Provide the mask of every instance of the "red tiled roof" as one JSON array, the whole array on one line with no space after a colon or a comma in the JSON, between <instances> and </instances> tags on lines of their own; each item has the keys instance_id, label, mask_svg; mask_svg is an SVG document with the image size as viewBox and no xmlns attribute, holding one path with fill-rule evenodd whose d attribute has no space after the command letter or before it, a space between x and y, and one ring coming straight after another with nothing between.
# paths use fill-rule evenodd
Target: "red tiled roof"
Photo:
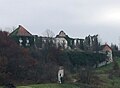
<instances>
[{"instance_id":1,"label":"red tiled roof","mask_svg":"<svg viewBox=\"0 0 120 88\"><path fill-rule=\"evenodd\" d=\"M110 48L112 51L112 48L106 43L100 47L100 50L103 50L106 46Z\"/></svg>"},{"instance_id":2,"label":"red tiled roof","mask_svg":"<svg viewBox=\"0 0 120 88\"><path fill-rule=\"evenodd\" d=\"M20 25L19 24L19 29L17 35L24 36L31 36L33 35L29 33L25 28Z\"/></svg>"},{"instance_id":3,"label":"red tiled roof","mask_svg":"<svg viewBox=\"0 0 120 88\"><path fill-rule=\"evenodd\" d=\"M9 35L14 36L32 36L32 34L27 31L23 26L19 25L20 26Z\"/></svg>"}]
</instances>

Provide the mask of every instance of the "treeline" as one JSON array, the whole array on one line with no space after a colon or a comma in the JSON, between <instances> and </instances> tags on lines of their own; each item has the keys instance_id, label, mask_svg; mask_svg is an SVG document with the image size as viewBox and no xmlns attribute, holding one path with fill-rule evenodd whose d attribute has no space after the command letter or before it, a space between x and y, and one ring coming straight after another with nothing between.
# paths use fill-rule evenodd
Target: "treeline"
<instances>
[{"instance_id":1,"label":"treeline","mask_svg":"<svg viewBox=\"0 0 120 88\"><path fill-rule=\"evenodd\" d=\"M96 65L96 66L100 63L106 60L106 58L107 58L105 54L97 53L99 52L94 53L92 52L88 52L74 51L65 51L61 53L63 54L59 57L63 59L64 58L65 59L69 59L71 63L74 67L76 66L80 67L81 66L91 66L92 67Z\"/></svg>"},{"instance_id":2,"label":"treeline","mask_svg":"<svg viewBox=\"0 0 120 88\"><path fill-rule=\"evenodd\" d=\"M74 72L81 68L82 67L89 66L91 67L96 66L96 68L99 62L105 61L106 57L106 55L97 53L87 52L82 52L75 50L77 51L62 50L59 48L53 47L55 46L51 44L53 43L46 42L45 47L42 49L37 49L33 47L29 48L20 47L9 37L7 32L1 31L0 32L0 83L3 84L6 82L11 81L15 82L16 83L26 83L24 84L31 83L44 83L53 82L57 82L57 72L60 65L64 66L67 75L68 71L69 73ZM68 79L66 78L65 78L66 80Z\"/></svg>"},{"instance_id":3,"label":"treeline","mask_svg":"<svg viewBox=\"0 0 120 88\"><path fill-rule=\"evenodd\" d=\"M36 66L36 60L31 57L31 56L28 49L23 48L18 46L15 42L8 37L8 33L3 31L0 31L0 83L3 84L3 83L14 79L14 80L18 81L16 80L21 80L26 79L24 78L28 75L29 71L31 71L33 68L35 64Z\"/></svg>"}]
</instances>

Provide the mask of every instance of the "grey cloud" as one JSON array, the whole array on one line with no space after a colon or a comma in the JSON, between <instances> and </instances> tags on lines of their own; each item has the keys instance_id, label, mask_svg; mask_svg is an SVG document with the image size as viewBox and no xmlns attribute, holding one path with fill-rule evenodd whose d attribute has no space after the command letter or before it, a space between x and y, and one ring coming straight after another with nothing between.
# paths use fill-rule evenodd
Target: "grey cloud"
<instances>
[{"instance_id":1,"label":"grey cloud","mask_svg":"<svg viewBox=\"0 0 120 88\"><path fill-rule=\"evenodd\" d=\"M120 25L119 27L120 19L119 15L120 13L120 0L33 0L35 1L31 0L0 0L0 25L1 27L12 26L16 26L19 24L21 24L31 31L31 32L35 34L42 35L42 34L46 29L50 29L56 34L62 29L66 31L71 37L84 37L89 34L100 34L103 41L113 42L118 44L118 37L120 36L119 33ZM106 31L109 34L107 35L106 36ZM114 35L113 33L114 31Z\"/></svg>"}]
</instances>

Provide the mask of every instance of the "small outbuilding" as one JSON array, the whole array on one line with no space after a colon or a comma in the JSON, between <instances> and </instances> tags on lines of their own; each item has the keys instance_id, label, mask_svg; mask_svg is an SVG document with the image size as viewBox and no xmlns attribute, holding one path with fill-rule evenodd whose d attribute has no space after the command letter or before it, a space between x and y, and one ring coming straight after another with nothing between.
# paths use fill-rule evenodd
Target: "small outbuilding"
<instances>
[{"instance_id":1,"label":"small outbuilding","mask_svg":"<svg viewBox=\"0 0 120 88\"><path fill-rule=\"evenodd\" d=\"M103 53L107 55L107 61L108 63L113 62L113 56L112 58L113 54L112 56L112 51L111 47L107 44L103 45L102 45L100 49L100 53Z\"/></svg>"}]
</instances>

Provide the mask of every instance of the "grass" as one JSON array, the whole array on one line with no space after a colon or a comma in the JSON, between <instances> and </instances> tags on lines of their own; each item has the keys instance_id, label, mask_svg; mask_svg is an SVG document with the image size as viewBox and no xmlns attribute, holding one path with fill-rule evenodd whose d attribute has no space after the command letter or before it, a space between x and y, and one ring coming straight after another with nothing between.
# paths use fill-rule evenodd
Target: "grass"
<instances>
[{"instance_id":1,"label":"grass","mask_svg":"<svg viewBox=\"0 0 120 88\"><path fill-rule=\"evenodd\" d=\"M109 74L113 68L113 63L107 65L96 69L96 72L99 77L103 82L101 88L120 88L120 77L114 77L111 79L109 78ZM120 67L120 58L116 58L116 60Z\"/></svg>"},{"instance_id":2,"label":"grass","mask_svg":"<svg viewBox=\"0 0 120 88\"><path fill-rule=\"evenodd\" d=\"M16 88L81 88L77 85L73 84L38 84L36 85L23 86L19 86Z\"/></svg>"},{"instance_id":3,"label":"grass","mask_svg":"<svg viewBox=\"0 0 120 88\"><path fill-rule=\"evenodd\" d=\"M111 69L112 71L113 63L111 63L109 64L96 69L96 73L101 74L105 74L109 72ZM120 66L120 58L116 58L116 60L119 66Z\"/></svg>"}]
</instances>

